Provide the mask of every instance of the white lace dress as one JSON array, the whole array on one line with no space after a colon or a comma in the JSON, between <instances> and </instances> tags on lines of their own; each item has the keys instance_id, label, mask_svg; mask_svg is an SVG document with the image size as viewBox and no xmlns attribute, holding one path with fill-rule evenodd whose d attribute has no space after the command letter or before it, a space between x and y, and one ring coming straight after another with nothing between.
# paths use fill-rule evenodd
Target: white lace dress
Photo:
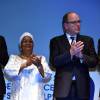
<instances>
[{"instance_id":1,"label":"white lace dress","mask_svg":"<svg viewBox=\"0 0 100 100\"><path fill-rule=\"evenodd\" d=\"M9 60L6 66L5 67L4 72L5 76L8 80L12 81L11 97L11 100L44 100L44 88L43 90L45 80L49 79L51 76L51 72L52 74L51 70L50 70L48 65L44 56L42 56L41 63L42 63L45 74L45 75L44 79L39 72L36 66L33 63L32 65L27 67L28 68L24 68L19 74L20 66L21 64L26 62L26 60L24 60L18 56L16 55L11 55Z\"/></svg>"}]
</instances>

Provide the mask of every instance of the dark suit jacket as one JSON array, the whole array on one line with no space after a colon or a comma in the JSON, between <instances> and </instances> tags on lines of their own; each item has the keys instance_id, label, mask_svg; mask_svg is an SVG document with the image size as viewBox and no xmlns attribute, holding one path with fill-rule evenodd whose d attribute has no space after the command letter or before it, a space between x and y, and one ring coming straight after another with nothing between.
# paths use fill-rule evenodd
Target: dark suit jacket
<instances>
[{"instance_id":1,"label":"dark suit jacket","mask_svg":"<svg viewBox=\"0 0 100 100\"><path fill-rule=\"evenodd\" d=\"M100 38L98 41L98 64L97 69L100 73Z\"/></svg>"},{"instance_id":2,"label":"dark suit jacket","mask_svg":"<svg viewBox=\"0 0 100 100\"><path fill-rule=\"evenodd\" d=\"M8 59L8 55L6 43L4 37L0 36L0 95L1 95L5 94L6 90L5 83L2 70L6 63L7 63Z\"/></svg>"},{"instance_id":3,"label":"dark suit jacket","mask_svg":"<svg viewBox=\"0 0 100 100\"><path fill-rule=\"evenodd\" d=\"M56 71L54 86L54 96L57 97L66 97L68 94L69 93L72 80L72 77L73 71L76 77L76 81L77 85L78 95L83 98L88 98L89 96L89 81L90 77L89 76L89 72L88 68L91 67L95 67L95 66L97 63L97 58L95 50L94 45L92 38L91 38L87 36L79 35L78 33L77 38L76 42L77 41L79 41L79 40L84 42L83 57L82 61L84 62L79 61L81 60L80 59L74 56L73 59L74 60L71 60L70 49L70 45L68 40L65 34L64 35L58 36L52 39L51 38L50 45L50 62L51 66L55 67Z\"/></svg>"}]
</instances>

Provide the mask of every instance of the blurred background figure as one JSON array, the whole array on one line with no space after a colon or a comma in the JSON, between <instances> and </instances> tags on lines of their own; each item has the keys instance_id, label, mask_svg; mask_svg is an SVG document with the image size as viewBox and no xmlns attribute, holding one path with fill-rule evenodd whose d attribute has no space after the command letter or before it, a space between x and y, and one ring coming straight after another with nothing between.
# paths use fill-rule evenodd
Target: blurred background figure
<instances>
[{"instance_id":1,"label":"blurred background figure","mask_svg":"<svg viewBox=\"0 0 100 100\"><path fill-rule=\"evenodd\" d=\"M100 75L100 38L98 41L98 63L97 70L99 73L99 77ZM99 89L99 100L100 100L100 87Z\"/></svg>"},{"instance_id":2,"label":"blurred background figure","mask_svg":"<svg viewBox=\"0 0 100 100\"><path fill-rule=\"evenodd\" d=\"M2 36L0 36L0 100L3 100L4 96L4 95L6 92L6 87L3 74L3 69L7 62L9 57L8 58L8 54L6 42L4 37Z\"/></svg>"},{"instance_id":3,"label":"blurred background figure","mask_svg":"<svg viewBox=\"0 0 100 100\"><path fill-rule=\"evenodd\" d=\"M100 38L98 41L98 64L97 69L100 75Z\"/></svg>"},{"instance_id":4,"label":"blurred background figure","mask_svg":"<svg viewBox=\"0 0 100 100\"><path fill-rule=\"evenodd\" d=\"M42 56L35 54L33 50L34 46L34 39L31 33L27 32L26 32L22 34L19 41L19 47L20 51L19 55L11 55L7 64L5 67L4 71L5 75L8 80L12 81L11 98L11 100L45 100L44 97L44 83L49 81L51 78L51 70L50 70L47 62L44 56Z\"/></svg>"}]
</instances>

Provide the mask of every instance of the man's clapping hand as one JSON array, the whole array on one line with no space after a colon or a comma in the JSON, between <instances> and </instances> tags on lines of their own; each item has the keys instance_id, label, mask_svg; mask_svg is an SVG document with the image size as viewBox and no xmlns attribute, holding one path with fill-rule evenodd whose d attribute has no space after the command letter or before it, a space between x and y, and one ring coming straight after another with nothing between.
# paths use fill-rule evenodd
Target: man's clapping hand
<instances>
[{"instance_id":1,"label":"man's clapping hand","mask_svg":"<svg viewBox=\"0 0 100 100\"><path fill-rule=\"evenodd\" d=\"M82 52L84 45L85 44L81 41L79 41L75 43L74 41L71 45L70 51L71 57L72 59L73 57L74 56L81 58L82 58L83 55Z\"/></svg>"}]
</instances>

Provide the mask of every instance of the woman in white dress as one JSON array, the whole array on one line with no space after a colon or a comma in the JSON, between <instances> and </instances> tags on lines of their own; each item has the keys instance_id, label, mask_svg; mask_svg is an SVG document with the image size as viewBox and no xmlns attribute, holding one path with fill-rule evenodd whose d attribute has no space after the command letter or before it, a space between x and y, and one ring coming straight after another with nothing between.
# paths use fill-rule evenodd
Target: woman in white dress
<instances>
[{"instance_id":1,"label":"woman in white dress","mask_svg":"<svg viewBox=\"0 0 100 100\"><path fill-rule=\"evenodd\" d=\"M18 55L11 55L7 64L5 67L4 72L5 76L8 80L12 81L11 98L11 100L45 100L44 97L44 91L43 86L44 88L44 83L49 81L51 77L51 70L50 70L46 60L44 56L39 56L33 53L34 41L33 36L28 32L26 32L22 34L20 38L20 54Z\"/></svg>"}]
</instances>

